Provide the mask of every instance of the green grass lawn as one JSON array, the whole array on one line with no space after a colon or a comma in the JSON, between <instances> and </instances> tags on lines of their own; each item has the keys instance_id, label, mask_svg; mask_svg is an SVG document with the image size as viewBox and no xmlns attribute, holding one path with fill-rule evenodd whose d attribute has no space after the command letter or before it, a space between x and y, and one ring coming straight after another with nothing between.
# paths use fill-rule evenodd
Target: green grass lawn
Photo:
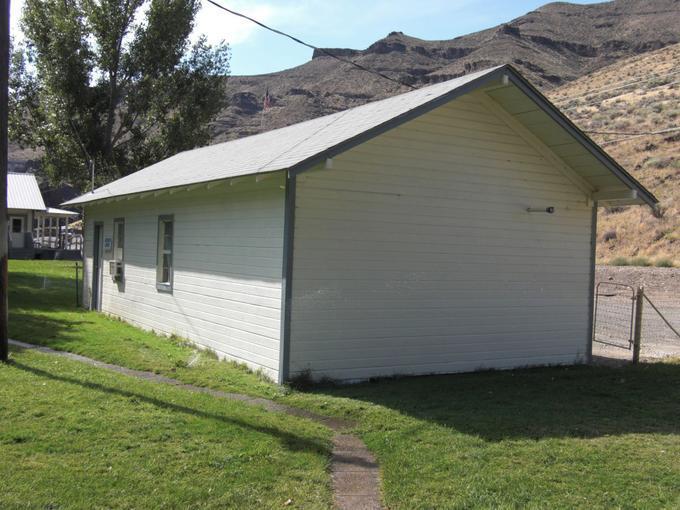
<instances>
[{"instance_id":1,"label":"green grass lawn","mask_svg":"<svg viewBox=\"0 0 680 510\"><path fill-rule=\"evenodd\" d=\"M389 508L680 508L680 365L658 364L621 369L584 367L540 369L391 380L289 395L288 402L326 412L337 412L359 421L359 433L379 460L383 473L383 489Z\"/></svg>"},{"instance_id":2,"label":"green grass lawn","mask_svg":"<svg viewBox=\"0 0 680 510\"><path fill-rule=\"evenodd\" d=\"M169 386L141 381L71 361L31 351L14 351L10 365L0 365L0 478L3 482L0 505L2 509L142 508L280 508L291 498L298 508L327 508L331 500L327 468L330 449L329 432L324 428L309 422L201 394L194 394Z\"/></svg>"},{"instance_id":3,"label":"green grass lawn","mask_svg":"<svg viewBox=\"0 0 680 510\"><path fill-rule=\"evenodd\" d=\"M11 333L14 338L79 353L139 369L154 370L194 384L264 396L331 415L342 416L357 420L357 430L380 461L384 502L390 509L433 508L680 508L680 364L671 363L619 368L591 367L553 368L386 380L344 387L318 388L309 392L284 391L237 366L202 355L183 343L159 337L97 314L74 309L75 292L69 279L73 263L12 261L10 287ZM32 396L23 398L27 413L33 412ZM287 418L273 415L268 423L283 423ZM299 505L313 507L319 503L300 500ZM184 396L188 406L198 396ZM26 452L17 454L17 459L25 461ZM77 472L70 479L80 484ZM46 457L45 464L59 459ZM96 485L85 490L99 492Z\"/></svg>"}]
</instances>

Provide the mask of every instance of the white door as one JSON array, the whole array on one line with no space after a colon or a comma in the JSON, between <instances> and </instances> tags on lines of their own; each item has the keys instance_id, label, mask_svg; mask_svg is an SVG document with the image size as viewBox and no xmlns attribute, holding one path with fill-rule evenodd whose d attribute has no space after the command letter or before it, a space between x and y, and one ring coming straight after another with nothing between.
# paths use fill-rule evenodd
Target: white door
<instances>
[{"instance_id":1,"label":"white door","mask_svg":"<svg viewBox=\"0 0 680 510\"><path fill-rule=\"evenodd\" d=\"M18 216L10 216L9 219L10 241L12 248L24 248L24 217Z\"/></svg>"}]
</instances>

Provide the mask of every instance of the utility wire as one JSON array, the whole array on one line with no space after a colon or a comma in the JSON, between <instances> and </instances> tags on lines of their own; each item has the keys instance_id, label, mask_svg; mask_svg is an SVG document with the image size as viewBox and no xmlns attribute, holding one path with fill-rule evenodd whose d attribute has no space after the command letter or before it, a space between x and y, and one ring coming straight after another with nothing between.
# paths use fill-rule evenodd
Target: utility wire
<instances>
[{"instance_id":1,"label":"utility wire","mask_svg":"<svg viewBox=\"0 0 680 510\"><path fill-rule=\"evenodd\" d=\"M417 87L386 75L378 71L373 70L355 62L336 55L323 48L318 47L304 41L294 36L269 26L251 17L228 8L218 3L214 0L206 0L211 4L231 14L249 21L269 31L290 39L299 44L322 53L334 59L352 66L362 71L370 73L397 84L411 89L416 91ZM614 88L602 89L591 91L579 96L563 98L552 101L556 104L588 96L589 95L615 90L632 85L651 81L676 74L680 74L680 70L662 75L652 77L646 80L636 80L629 82L623 82L623 85Z\"/></svg>"},{"instance_id":2,"label":"utility wire","mask_svg":"<svg viewBox=\"0 0 680 510\"><path fill-rule=\"evenodd\" d=\"M657 131L652 131L644 132L646 131L634 132L605 131L587 130L585 131L586 133L604 135L620 135L627 136L625 135L637 136L654 135L663 134L680 130L680 126L676 126L668 129Z\"/></svg>"},{"instance_id":3,"label":"utility wire","mask_svg":"<svg viewBox=\"0 0 680 510\"><path fill-rule=\"evenodd\" d=\"M675 127L677 128L673 128L656 132L652 132L647 134L641 134L619 138L612 140L601 142L599 145L603 146L626 141L633 139L638 138L645 136L656 136L673 132L680 131L680 127Z\"/></svg>"},{"instance_id":4,"label":"utility wire","mask_svg":"<svg viewBox=\"0 0 680 510\"><path fill-rule=\"evenodd\" d=\"M558 104L586 97L595 94L600 94L602 93L621 89L636 85L653 81L675 75L680 74L680 70L673 70L673 72L666 73L661 75L657 75L644 80L633 80L626 82L621 82L615 87L596 89L590 90L585 93L580 95L557 99L553 101L554 104ZM652 87L652 89L671 84L670 82L656 87ZM577 105L574 107L583 106L581 105Z\"/></svg>"},{"instance_id":5,"label":"utility wire","mask_svg":"<svg viewBox=\"0 0 680 510\"><path fill-rule=\"evenodd\" d=\"M206 1L218 8L238 17L245 19L267 30L292 40L297 43L314 50L322 53L334 59L352 66L360 70L377 76L402 86L415 90L418 88L389 76L383 73L368 68L355 62L338 56L323 48L320 48L289 34L269 26L253 18L239 12L230 9L220 4L213 0ZM673 75L680 74L680 70L662 75L656 76L649 79L626 82L616 87L591 91L579 96L562 98L553 102L560 103L577 99L591 95L625 88L629 86L656 80ZM613 140L604 143L614 143L641 136L664 134L680 130L680 127L665 130L652 132L626 132L604 131L585 131L585 133L603 135L618 135L631 137ZM565 109L567 110L572 109L583 105L580 105Z\"/></svg>"},{"instance_id":6,"label":"utility wire","mask_svg":"<svg viewBox=\"0 0 680 510\"><path fill-rule=\"evenodd\" d=\"M569 114L572 115L590 114L590 111L583 111L585 108L595 108L598 112L602 111L602 107L606 108L607 105L604 105L604 101L612 100L619 96L612 97L600 101L585 103L569 107L560 107L561 112L574 112ZM665 101L671 101L675 99L674 95L673 97L654 99L655 103L659 103ZM645 93L653 92L656 87L645 89ZM628 103L627 108L636 107L636 103ZM680 84L680 80L670 83L667 85ZM612 105L613 106L617 105L615 101ZM581 109L582 111L576 111Z\"/></svg>"},{"instance_id":7,"label":"utility wire","mask_svg":"<svg viewBox=\"0 0 680 510\"><path fill-rule=\"evenodd\" d=\"M290 39L297 43L322 53L332 58L344 63L349 64L360 70L370 73L402 86L416 91L417 87L386 75L378 71L373 70L355 62L338 56L322 48L317 47L309 43L303 41L296 37L289 34L268 26L261 22L244 14L232 10L220 4L213 0L206 0L211 4L233 15L240 17L258 25L263 28L272 32Z\"/></svg>"},{"instance_id":8,"label":"utility wire","mask_svg":"<svg viewBox=\"0 0 680 510\"><path fill-rule=\"evenodd\" d=\"M597 101L582 103L577 104L569 107L559 107L563 111L575 111L575 110L602 106L605 101L609 101L614 100L621 96L619 95L613 96ZM652 92L656 89L665 86L670 86L680 84L680 80L672 82L666 84L655 87L651 87L643 90L645 94ZM673 98L660 98L656 101L662 101L667 99L670 100Z\"/></svg>"}]
</instances>

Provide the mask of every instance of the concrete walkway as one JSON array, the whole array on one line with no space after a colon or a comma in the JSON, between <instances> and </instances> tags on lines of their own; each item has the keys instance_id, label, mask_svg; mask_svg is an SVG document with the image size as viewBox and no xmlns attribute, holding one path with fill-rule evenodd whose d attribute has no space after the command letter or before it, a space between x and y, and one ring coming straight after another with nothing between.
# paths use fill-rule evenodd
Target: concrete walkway
<instances>
[{"instance_id":1,"label":"concrete walkway","mask_svg":"<svg viewBox=\"0 0 680 510\"><path fill-rule=\"evenodd\" d=\"M55 350L47 347L10 340L10 344L20 348L36 350L40 352L65 358L139 379L171 385L191 392L208 394L217 398L240 401L248 405L258 406L272 412L279 412L294 416L311 420L326 426L334 432L332 440L333 446L331 457L331 471L334 505L337 510L381 510L380 485L379 469L375 458L360 438L346 432L352 424L344 420L323 416L301 409L289 406L267 399L195 386L161 375L145 371L141 371L103 362L73 353Z\"/></svg>"}]
</instances>

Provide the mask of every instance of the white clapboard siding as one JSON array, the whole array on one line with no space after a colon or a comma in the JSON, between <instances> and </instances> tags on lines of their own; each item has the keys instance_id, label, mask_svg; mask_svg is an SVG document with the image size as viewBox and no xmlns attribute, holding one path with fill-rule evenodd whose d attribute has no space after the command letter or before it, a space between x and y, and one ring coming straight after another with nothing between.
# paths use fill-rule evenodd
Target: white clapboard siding
<instances>
[{"instance_id":1,"label":"white clapboard siding","mask_svg":"<svg viewBox=\"0 0 680 510\"><path fill-rule=\"evenodd\" d=\"M96 221L104 224L104 238L113 236L113 218L125 218L125 285L115 284L110 277L108 263L113 253L104 253L102 311L147 329L164 334L175 334L216 351L220 356L245 363L255 369L261 369L274 380L278 378L279 363L284 206L283 175L258 182L253 177L231 186L227 184L210 189L205 188L154 197L136 198L86 208L86 303L90 298L93 228ZM174 281L172 294L156 290L157 221L159 215L174 215Z\"/></svg>"},{"instance_id":2,"label":"white clapboard siding","mask_svg":"<svg viewBox=\"0 0 680 510\"><path fill-rule=\"evenodd\" d=\"M297 182L291 318L291 375L309 370L315 378L359 379L379 375L439 373L581 361L585 357L589 334L589 304L591 211L584 195L530 145L472 97L465 97L394 129L335 158L331 169L322 168L300 175ZM528 214L525 208L555 206L555 214Z\"/></svg>"}]
</instances>

